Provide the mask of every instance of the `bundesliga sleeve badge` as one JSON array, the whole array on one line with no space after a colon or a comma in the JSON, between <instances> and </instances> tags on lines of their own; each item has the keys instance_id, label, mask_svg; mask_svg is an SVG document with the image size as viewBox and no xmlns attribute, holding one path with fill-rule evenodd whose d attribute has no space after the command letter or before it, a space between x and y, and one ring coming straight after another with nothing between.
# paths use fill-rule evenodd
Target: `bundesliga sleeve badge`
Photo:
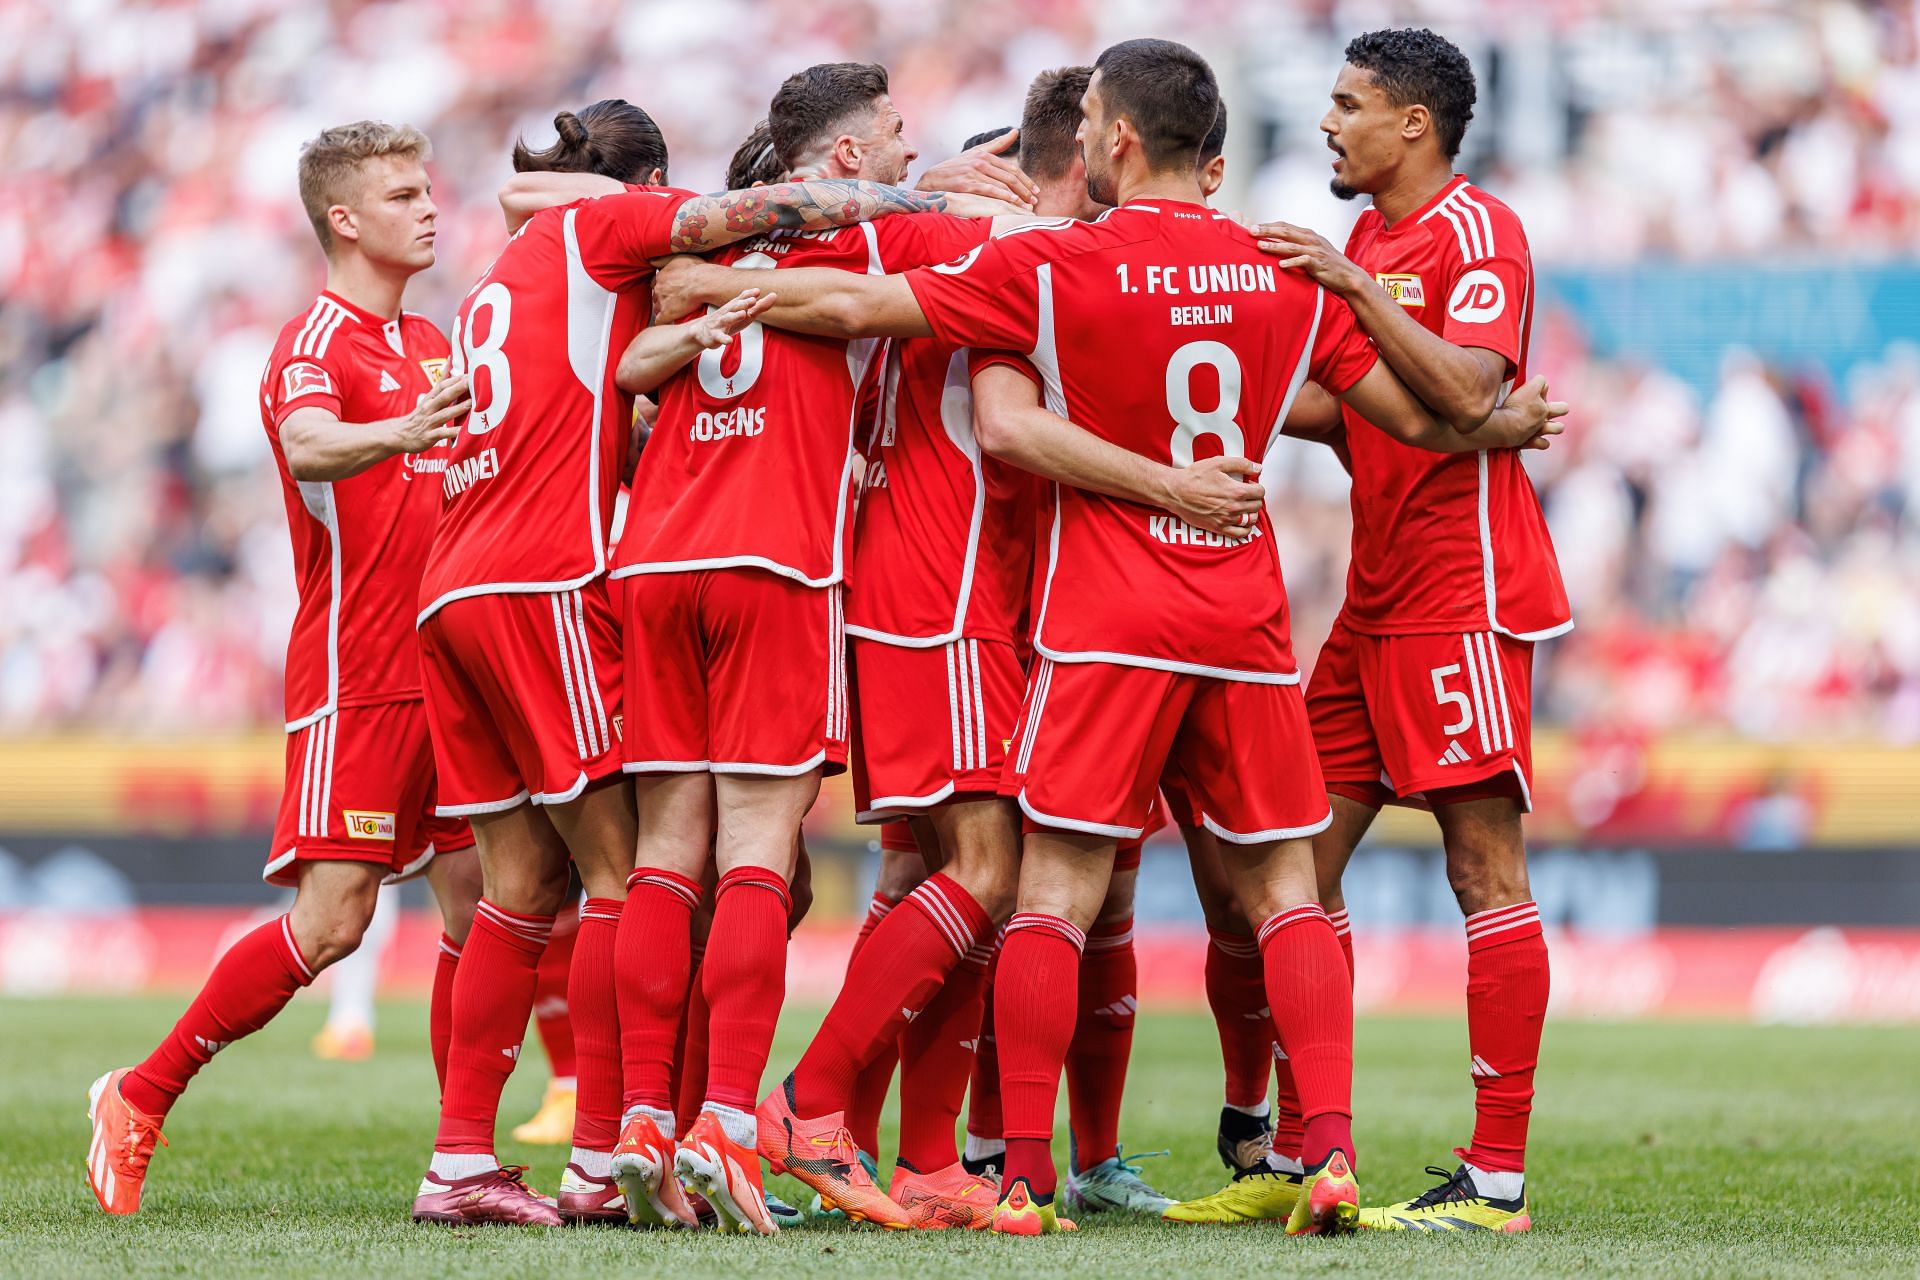
<instances>
[{"instance_id":1,"label":"bundesliga sleeve badge","mask_svg":"<svg viewBox=\"0 0 1920 1280\"><path fill-rule=\"evenodd\" d=\"M282 403L288 402L309 394L336 394L330 375L326 370L315 364L302 362L288 365L283 371L283 386Z\"/></svg>"}]
</instances>

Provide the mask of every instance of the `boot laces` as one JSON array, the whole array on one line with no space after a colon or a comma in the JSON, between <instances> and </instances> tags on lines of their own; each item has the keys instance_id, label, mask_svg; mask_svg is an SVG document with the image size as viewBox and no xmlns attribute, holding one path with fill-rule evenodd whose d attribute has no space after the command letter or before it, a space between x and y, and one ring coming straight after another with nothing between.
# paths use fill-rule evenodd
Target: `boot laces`
<instances>
[{"instance_id":1,"label":"boot laces","mask_svg":"<svg viewBox=\"0 0 1920 1280\"><path fill-rule=\"evenodd\" d=\"M1427 1166L1426 1173L1444 1180L1410 1203L1410 1208L1421 1209L1445 1203L1451 1203L1479 1198L1464 1167L1452 1171L1436 1166Z\"/></svg>"}]
</instances>

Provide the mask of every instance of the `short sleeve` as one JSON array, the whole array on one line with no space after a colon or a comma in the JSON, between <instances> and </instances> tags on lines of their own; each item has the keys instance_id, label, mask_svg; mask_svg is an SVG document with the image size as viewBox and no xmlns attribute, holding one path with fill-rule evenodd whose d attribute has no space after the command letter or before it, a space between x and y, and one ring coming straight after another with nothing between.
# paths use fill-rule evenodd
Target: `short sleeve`
<instances>
[{"instance_id":1,"label":"short sleeve","mask_svg":"<svg viewBox=\"0 0 1920 1280\"><path fill-rule=\"evenodd\" d=\"M583 268L600 284L615 291L631 287L653 274L651 260L671 254L675 222L680 209L696 193L670 188L630 186L626 192L584 200L574 207L575 231Z\"/></svg>"},{"instance_id":2,"label":"short sleeve","mask_svg":"<svg viewBox=\"0 0 1920 1280\"><path fill-rule=\"evenodd\" d=\"M1024 352L1033 350L1037 335L1038 296L1034 268L1038 261L1029 253L1013 253L1007 240L989 239L949 262L908 272L905 277L936 337L950 345Z\"/></svg>"},{"instance_id":3,"label":"short sleeve","mask_svg":"<svg viewBox=\"0 0 1920 1280\"><path fill-rule=\"evenodd\" d=\"M1026 357L1006 351L975 350L968 353L969 381L989 367L1002 366L1009 368L1025 377L1037 386L1044 386L1041 376Z\"/></svg>"},{"instance_id":4,"label":"short sleeve","mask_svg":"<svg viewBox=\"0 0 1920 1280\"><path fill-rule=\"evenodd\" d=\"M270 411L268 416L272 429L277 430L294 411L306 408L318 408L338 418L344 417L345 373L337 357L330 355L295 355L288 352L278 352L269 370L267 393Z\"/></svg>"},{"instance_id":5,"label":"short sleeve","mask_svg":"<svg viewBox=\"0 0 1920 1280\"><path fill-rule=\"evenodd\" d=\"M1457 253L1462 265L1444 300L1446 311L1441 336L1456 346L1485 348L1503 356L1510 370L1518 366L1523 335L1522 328L1531 278L1529 253L1520 223L1504 206L1476 199L1468 206L1473 218L1446 219L1454 234L1444 238L1448 258Z\"/></svg>"},{"instance_id":6,"label":"short sleeve","mask_svg":"<svg viewBox=\"0 0 1920 1280\"><path fill-rule=\"evenodd\" d=\"M992 231L992 220L985 218L963 218L937 211L911 214L895 214L876 220L872 226L878 238L882 264L888 273L897 273L954 260L986 242Z\"/></svg>"},{"instance_id":7,"label":"short sleeve","mask_svg":"<svg viewBox=\"0 0 1920 1280\"><path fill-rule=\"evenodd\" d=\"M1378 360L1378 352L1359 325L1353 312L1347 303L1331 294L1322 293L1323 303L1319 323L1315 332L1309 367L1310 378L1333 396L1342 396L1367 374Z\"/></svg>"}]
</instances>

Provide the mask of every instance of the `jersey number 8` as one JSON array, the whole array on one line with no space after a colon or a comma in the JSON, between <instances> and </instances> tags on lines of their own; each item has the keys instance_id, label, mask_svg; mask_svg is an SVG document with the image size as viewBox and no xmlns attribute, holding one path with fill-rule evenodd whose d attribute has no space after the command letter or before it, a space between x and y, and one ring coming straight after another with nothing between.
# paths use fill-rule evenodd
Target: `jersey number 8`
<instances>
[{"instance_id":1,"label":"jersey number 8","mask_svg":"<svg viewBox=\"0 0 1920 1280\"><path fill-rule=\"evenodd\" d=\"M739 332L732 344L703 351L697 360L697 375L702 389L710 398L722 400L736 398L751 388L760 374L764 360L764 332L760 322L755 321ZM754 252L743 256L731 265L740 269L773 269L776 265L774 258L766 253ZM730 347L737 348L739 355L735 372L730 376L722 372L722 360ZM718 308L708 307L709 314Z\"/></svg>"},{"instance_id":2,"label":"jersey number 8","mask_svg":"<svg viewBox=\"0 0 1920 1280\"><path fill-rule=\"evenodd\" d=\"M1234 351L1220 342L1203 340L1188 343L1174 352L1166 369L1165 384L1168 412L1176 424L1169 446L1172 465L1185 468L1193 463L1195 441L1208 434L1219 440L1223 456L1245 457L1244 432L1235 420L1242 392L1242 370ZM1193 406L1191 377L1194 370L1203 365L1213 366L1218 377L1219 397L1215 408L1203 411Z\"/></svg>"},{"instance_id":3,"label":"jersey number 8","mask_svg":"<svg viewBox=\"0 0 1920 1280\"><path fill-rule=\"evenodd\" d=\"M474 435L485 434L499 425L504 418L511 400L511 373L503 345L507 336L511 315L511 294L503 284L494 281L481 289L468 309L464 335L460 317L456 317L451 343L453 355L452 375L476 374L483 368L488 375L483 399L478 376L474 377L472 386L473 408L469 416L467 430ZM483 308L488 314L485 340L476 346L472 342L472 335Z\"/></svg>"}]
</instances>

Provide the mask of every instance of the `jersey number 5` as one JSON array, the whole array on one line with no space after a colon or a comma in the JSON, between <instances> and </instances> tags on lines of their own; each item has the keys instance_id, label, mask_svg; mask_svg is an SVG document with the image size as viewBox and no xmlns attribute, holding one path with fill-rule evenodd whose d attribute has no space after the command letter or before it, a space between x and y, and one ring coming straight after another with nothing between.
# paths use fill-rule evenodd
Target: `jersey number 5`
<instances>
[{"instance_id":1,"label":"jersey number 5","mask_svg":"<svg viewBox=\"0 0 1920 1280\"><path fill-rule=\"evenodd\" d=\"M1235 420L1242 392L1242 370L1234 351L1220 342L1203 340L1188 343L1173 352L1166 371L1165 384L1168 411L1176 425L1169 444L1172 466L1183 467L1193 464L1195 442L1200 436L1211 435L1220 441L1221 453L1226 456L1245 457L1243 430ZM1194 370L1204 364L1215 369L1219 387L1218 403L1213 409L1202 411L1193 405L1191 379Z\"/></svg>"},{"instance_id":2,"label":"jersey number 5","mask_svg":"<svg viewBox=\"0 0 1920 1280\"><path fill-rule=\"evenodd\" d=\"M473 374L473 406L466 429L475 436L489 432L502 423L511 400L511 372L503 347L511 320L511 292L502 284L494 281L481 289L466 313L464 334L461 316L456 318L451 340L454 376ZM483 309L486 313L485 340L476 345L471 341ZM484 390L477 373L484 369L487 374Z\"/></svg>"}]
</instances>

